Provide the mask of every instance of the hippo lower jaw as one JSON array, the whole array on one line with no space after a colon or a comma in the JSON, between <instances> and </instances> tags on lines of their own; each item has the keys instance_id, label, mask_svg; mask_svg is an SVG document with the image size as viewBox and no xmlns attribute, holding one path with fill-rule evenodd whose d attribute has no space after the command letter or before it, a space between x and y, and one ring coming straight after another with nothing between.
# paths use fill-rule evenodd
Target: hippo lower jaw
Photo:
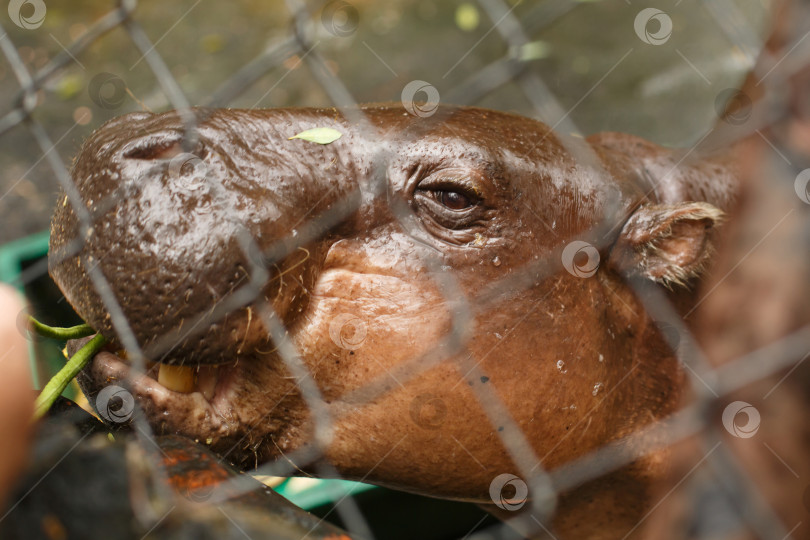
<instances>
[{"instance_id":1,"label":"hippo lower jaw","mask_svg":"<svg viewBox=\"0 0 810 540\"><path fill-rule=\"evenodd\" d=\"M103 398L102 390L113 385L125 387L148 423L157 434L179 434L198 440L238 464L252 466L299 446L304 440L293 434L303 431L293 427L304 421L304 416L286 412L300 409L294 380L278 372L271 380L256 376L256 359L241 358L233 363L187 367L148 363L147 372L142 372L116 353L105 349L97 354L79 376L80 386L103 418L113 421L128 421L130 415L121 415L113 403ZM273 391L257 392L257 386L273 386ZM263 401L267 393L278 398ZM260 361L267 365L268 360L264 358ZM272 444L267 443L268 438L274 439Z\"/></svg>"},{"instance_id":2,"label":"hippo lower jaw","mask_svg":"<svg viewBox=\"0 0 810 540\"><path fill-rule=\"evenodd\" d=\"M204 436L209 440L216 435L227 436L232 430L235 414L233 400L235 396L235 386L240 378L237 365L202 366L198 368L169 366L165 364L154 364L144 373L139 372L118 355L108 351L101 351L92 361L83 373L84 385L98 389L113 384L126 383L133 396L144 412L150 424L161 427L165 430L195 436ZM106 405L96 402L98 408ZM175 414L182 410L186 414Z\"/></svg>"}]
</instances>

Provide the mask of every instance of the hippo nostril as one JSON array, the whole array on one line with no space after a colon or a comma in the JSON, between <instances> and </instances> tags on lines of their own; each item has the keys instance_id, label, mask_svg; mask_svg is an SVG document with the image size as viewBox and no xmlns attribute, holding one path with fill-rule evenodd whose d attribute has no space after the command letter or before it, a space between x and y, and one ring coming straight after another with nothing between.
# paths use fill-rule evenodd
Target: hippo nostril
<instances>
[{"instance_id":1,"label":"hippo nostril","mask_svg":"<svg viewBox=\"0 0 810 540\"><path fill-rule=\"evenodd\" d=\"M140 144L128 150L124 153L124 157L131 159L148 160L155 160L170 159L184 152L182 144L182 141L172 140L156 140L154 141L149 141L153 144Z\"/></svg>"}]
</instances>

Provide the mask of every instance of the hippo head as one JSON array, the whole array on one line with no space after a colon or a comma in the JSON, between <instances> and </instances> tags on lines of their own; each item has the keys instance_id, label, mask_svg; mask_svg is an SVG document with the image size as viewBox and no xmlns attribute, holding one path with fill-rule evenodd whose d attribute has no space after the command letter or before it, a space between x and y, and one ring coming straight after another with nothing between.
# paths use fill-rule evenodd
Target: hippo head
<instances>
[{"instance_id":1,"label":"hippo head","mask_svg":"<svg viewBox=\"0 0 810 540\"><path fill-rule=\"evenodd\" d=\"M126 383L155 431L190 435L246 468L284 456L292 460L316 440L326 461L343 476L440 497L489 503L492 478L533 468L552 469L658 419L675 409L683 379L675 356L627 280L649 280L679 291L707 259L711 229L726 205L730 174L719 161L680 161L677 154L632 136L611 134L563 138L538 121L484 109L441 107L432 118L420 118L397 106L369 106L358 109L194 110L196 128L189 134L181 114L133 114L110 121L87 140L72 169L76 192L58 203L52 226L50 272L78 314L113 342L80 376L91 402L105 385ZM327 145L292 136L313 128L331 128L342 135ZM149 361L142 372L120 350L135 346ZM310 470L318 465L306 460L295 465Z\"/></svg>"}]
</instances>

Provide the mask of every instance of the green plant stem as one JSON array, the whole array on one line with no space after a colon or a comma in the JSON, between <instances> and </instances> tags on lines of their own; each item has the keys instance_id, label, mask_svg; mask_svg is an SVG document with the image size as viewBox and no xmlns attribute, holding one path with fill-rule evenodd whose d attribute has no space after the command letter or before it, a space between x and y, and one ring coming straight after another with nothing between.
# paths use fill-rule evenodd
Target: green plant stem
<instances>
[{"instance_id":1,"label":"green plant stem","mask_svg":"<svg viewBox=\"0 0 810 540\"><path fill-rule=\"evenodd\" d=\"M61 340L77 339L89 336L97 332L87 324L83 324L72 327L65 328L48 326L38 321L34 318L29 316L29 322L36 333L44 337Z\"/></svg>"},{"instance_id":2,"label":"green plant stem","mask_svg":"<svg viewBox=\"0 0 810 540\"><path fill-rule=\"evenodd\" d=\"M43 417L70 382L88 362L108 341L101 334L97 334L93 338L71 357L63 368L55 375L50 380L41 391L35 402L34 421Z\"/></svg>"}]
</instances>

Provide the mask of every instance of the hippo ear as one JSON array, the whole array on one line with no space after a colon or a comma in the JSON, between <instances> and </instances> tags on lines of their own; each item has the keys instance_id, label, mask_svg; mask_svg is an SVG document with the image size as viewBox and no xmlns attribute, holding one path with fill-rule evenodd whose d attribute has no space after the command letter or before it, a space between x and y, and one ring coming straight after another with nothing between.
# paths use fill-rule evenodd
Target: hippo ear
<instances>
[{"instance_id":1,"label":"hippo ear","mask_svg":"<svg viewBox=\"0 0 810 540\"><path fill-rule=\"evenodd\" d=\"M611 250L610 263L625 275L639 275L668 286L683 285L702 271L712 251L711 229L722 221L723 215L722 211L708 203L698 202L689 202L672 205L643 205L636 210L625 224L617 241Z\"/></svg>"}]
</instances>

